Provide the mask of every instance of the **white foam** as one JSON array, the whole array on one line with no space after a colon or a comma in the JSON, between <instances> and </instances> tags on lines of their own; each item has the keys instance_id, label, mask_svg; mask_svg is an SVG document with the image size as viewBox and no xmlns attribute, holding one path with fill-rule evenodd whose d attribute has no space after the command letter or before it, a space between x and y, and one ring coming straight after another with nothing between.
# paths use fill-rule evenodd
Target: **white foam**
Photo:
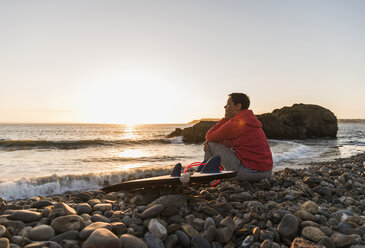
<instances>
[{"instance_id":1,"label":"white foam","mask_svg":"<svg viewBox=\"0 0 365 248\"><path fill-rule=\"evenodd\" d=\"M177 136L177 137L169 139L169 141L173 144L183 144L183 136Z\"/></svg>"},{"instance_id":2,"label":"white foam","mask_svg":"<svg viewBox=\"0 0 365 248\"><path fill-rule=\"evenodd\" d=\"M273 158L274 164L276 164L293 159L302 158L308 157L311 151L311 148L305 145L290 141L280 141L280 143L290 145L290 147L288 146L289 151L278 153L273 153ZM279 141L274 141L277 142Z\"/></svg>"},{"instance_id":3,"label":"white foam","mask_svg":"<svg viewBox=\"0 0 365 248\"><path fill-rule=\"evenodd\" d=\"M32 178L22 178L18 180L10 181L0 182L0 194L5 200L10 201L20 199L30 198L36 196L45 196L58 195L69 191L96 190L101 188L105 185L118 183L126 180L130 180L147 177L148 176L156 176L164 174L169 174L171 169L161 168L154 168L153 170L149 169L138 169L126 172L125 171L110 173L104 173L96 174L92 173L84 175L73 175L61 176L53 175L48 177Z\"/></svg>"}]
</instances>

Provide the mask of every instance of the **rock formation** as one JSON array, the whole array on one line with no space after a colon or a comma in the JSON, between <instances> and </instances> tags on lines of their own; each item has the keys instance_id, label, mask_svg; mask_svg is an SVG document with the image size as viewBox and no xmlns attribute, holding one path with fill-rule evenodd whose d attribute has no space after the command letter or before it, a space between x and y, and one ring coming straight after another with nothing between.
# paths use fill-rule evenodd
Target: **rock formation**
<instances>
[{"instance_id":1,"label":"rock formation","mask_svg":"<svg viewBox=\"0 0 365 248\"><path fill-rule=\"evenodd\" d=\"M263 125L263 129L268 139L297 139L320 138L326 137L335 138L337 134L338 129L336 116L329 110L317 105L301 104L295 104L290 107L284 107L280 109L275 109L272 113L268 113L257 115L257 117ZM177 129L167 137L183 136L183 143L200 143L204 141L206 132L217 122L211 121L201 121L193 126L183 129Z\"/></svg>"}]
</instances>

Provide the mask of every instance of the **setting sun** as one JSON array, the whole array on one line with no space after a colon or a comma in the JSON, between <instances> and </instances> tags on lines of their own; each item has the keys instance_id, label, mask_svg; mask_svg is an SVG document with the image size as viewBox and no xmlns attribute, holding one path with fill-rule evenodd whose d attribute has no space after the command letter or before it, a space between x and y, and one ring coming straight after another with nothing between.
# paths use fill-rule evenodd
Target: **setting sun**
<instances>
[{"instance_id":1,"label":"setting sun","mask_svg":"<svg viewBox=\"0 0 365 248\"><path fill-rule=\"evenodd\" d=\"M168 102L173 100L173 96L166 94L166 92L176 92L177 90L173 85L169 85L166 79L155 75L142 72L137 72L133 73L127 72L122 72L106 79L102 82L96 82L86 91L84 103L80 111L84 118L87 122L102 123L121 123L131 125L141 123L147 124L150 123L158 123L162 121L168 121L168 115L174 109Z\"/></svg>"}]
</instances>

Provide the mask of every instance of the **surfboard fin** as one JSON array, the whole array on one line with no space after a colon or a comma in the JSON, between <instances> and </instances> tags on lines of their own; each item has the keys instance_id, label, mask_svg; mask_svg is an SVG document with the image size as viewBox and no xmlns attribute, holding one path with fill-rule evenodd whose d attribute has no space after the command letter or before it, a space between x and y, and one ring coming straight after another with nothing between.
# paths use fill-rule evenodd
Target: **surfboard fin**
<instances>
[{"instance_id":1,"label":"surfboard fin","mask_svg":"<svg viewBox=\"0 0 365 248\"><path fill-rule=\"evenodd\" d=\"M220 173L220 168L219 168L221 161L221 159L219 155L214 155L216 156L211 157L207 162L205 166L202 168L201 173Z\"/></svg>"},{"instance_id":2,"label":"surfboard fin","mask_svg":"<svg viewBox=\"0 0 365 248\"><path fill-rule=\"evenodd\" d=\"M181 177L181 170L182 166L181 163L177 163L172 171L171 176L174 177Z\"/></svg>"},{"instance_id":3,"label":"surfboard fin","mask_svg":"<svg viewBox=\"0 0 365 248\"><path fill-rule=\"evenodd\" d=\"M201 172L204 166L202 163L198 168L196 172ZM207 161L208 160L203 160L205 161L201 162L205 164Z\"/></svg>"}]
</instances>

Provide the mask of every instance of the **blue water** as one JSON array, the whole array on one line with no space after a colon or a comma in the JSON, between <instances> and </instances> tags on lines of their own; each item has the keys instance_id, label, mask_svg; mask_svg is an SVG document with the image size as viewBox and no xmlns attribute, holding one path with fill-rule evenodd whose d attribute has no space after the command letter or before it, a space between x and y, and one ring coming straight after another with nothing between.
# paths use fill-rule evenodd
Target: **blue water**
<instances>
[{"instance_id":1,"label":"blue water","mask_svg":"<svg viewBox=\"0 0 365 248\"><path fill-rule=\"evenodd\" d=\"M181 137L169 139L164 137L178 127L182 128L190 126L185 124L143 125L132 126L97 124L51 124L28 124L24 125L16 124L0 124L0 195L9 200L30 197L38 195L47 195L58 194L71 190L91 190L100 188L104 183L116 183L122 180L156 174L167 173L173 165L179 162L184 166L202 159L203 155L203 145L183 144ZM336 158L348 157L365 151L365 123L339 123L338 139L295 140L287 141L269 140L274 160L274 166L275 170L287 167L296 168L306 166L311 162L332 160Z\"/></svg>"}]
</instances>

